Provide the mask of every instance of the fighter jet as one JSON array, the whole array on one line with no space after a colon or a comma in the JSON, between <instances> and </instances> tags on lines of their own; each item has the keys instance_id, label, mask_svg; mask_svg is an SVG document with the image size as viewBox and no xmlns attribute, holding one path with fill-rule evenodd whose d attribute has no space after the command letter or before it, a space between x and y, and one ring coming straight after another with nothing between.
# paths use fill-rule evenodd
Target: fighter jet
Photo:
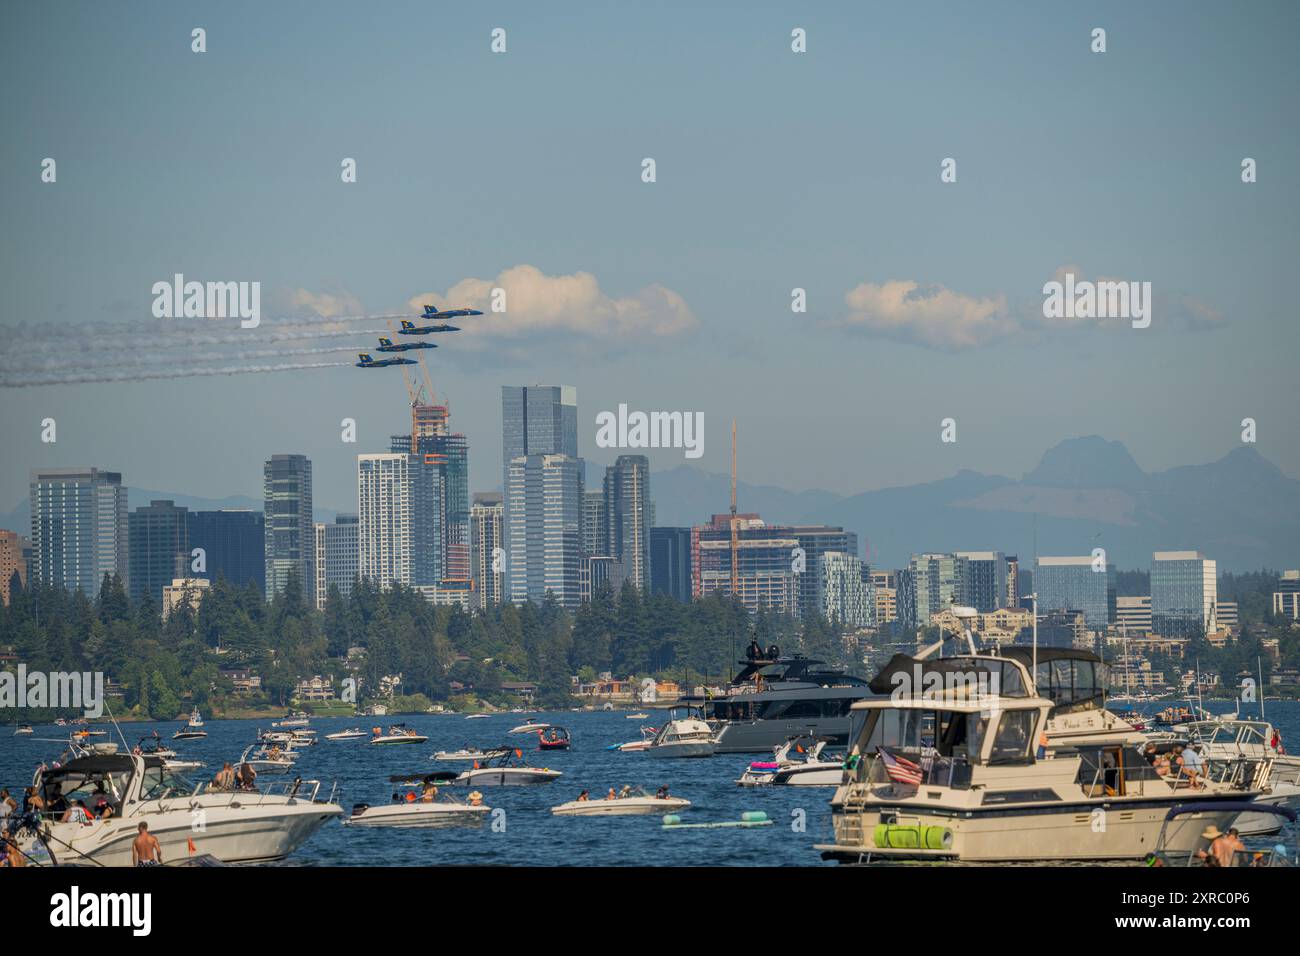
<instances>
[{"instance_id":1,"label":"fighter jet","mask_svg":"<svg viewBox=\"0 0 1300 956\"><path fill-rule=\"evenodd\" d=\"M407 335L421 335L439 332L452 332L461 330L457 327L446 324L440 324L429 326L416 327L413 322L403 320L398 334Z\"/></svg>"},{"instance_id":2,"label":"fighter jet","mask_svg":"<svg viewBox=\"0 0 1300 956\"><path fill-rule=\"evenodd\" d=\"M357 357L361 360L354 365L360 368L377 368L396 365L400 365L417 364L415 360L404 358L394 358L375 360L368 353L359 353Z\"/></svg>"},{"instance_id":3,"label":"fighter jet","mask_svg":"<svg viewBox=\"0 0 1300 956\"><path fill-rule=\"evenodd\" d=\"M415 349L421 349L438 348L436 344L428 342L406 342L398 344L394 344L390 338L380 337L378 351L383 352L402 352Z\"/></svg>"},{"instance_id":4,"label":"fighter jet","mask_svg":"<svg viewBox=\"0 0 1300 956\"><path fill-rule=\"evenodd\" d=\"M422 318L427 320L432 319L436 319L451 318L459 316L476 316L484 314L480 311L466 308L439 310L431 305L424 305L424 313Z\"/></svg>"}]
</instances>

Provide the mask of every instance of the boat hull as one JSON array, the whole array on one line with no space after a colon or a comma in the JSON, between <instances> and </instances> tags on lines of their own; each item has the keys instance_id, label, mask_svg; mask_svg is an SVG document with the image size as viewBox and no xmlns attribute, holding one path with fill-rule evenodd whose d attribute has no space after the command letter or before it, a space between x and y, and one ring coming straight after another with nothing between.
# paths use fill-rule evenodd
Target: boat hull
<instances>
[{"instance_id":1,"label":"boat hull","mask_svg":"<svg viewBox=\"0 0 1300 956\"><path fill-rule=\"evenodd\" d=\"M685 758L702 758L714 756L715 750L715 745L711 740L702 742L694 742L674 743L648 746L645 751L650 757L658 759Z\"/></svg>"},{"instance_id":2,"label":"boat hull","mask_svg":"<svg viewBox=\"0 0 1300 956\"><path fill-rule=\"evenodd\" d=\"M552 815L591 817L637 815L651 815L677 812L691 806L690 801L680 798L663 798L640 798L602 799L582 801L574 801L551 808Z\"/></svg>"},{"instance_id":3,"label":"boat hull","mask_svg":"<svg viewBox=\"0 0 1300 956\"><path fill-rule=\"evenodd\" d=\"M352 815L342 821L345 826L356 827L430 828L458 826L480 826L485 816L491 812L490 808L484 806L413 803L408 804L368 807L361 811L354 811Z\"/></svg>"}]
</instances>

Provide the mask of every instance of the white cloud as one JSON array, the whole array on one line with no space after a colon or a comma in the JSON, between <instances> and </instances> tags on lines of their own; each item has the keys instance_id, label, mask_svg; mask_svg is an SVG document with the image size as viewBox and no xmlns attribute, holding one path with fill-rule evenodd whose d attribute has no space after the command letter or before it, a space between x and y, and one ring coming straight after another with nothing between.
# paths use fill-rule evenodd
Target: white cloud
<instances>
[{"instance_id":1,"label":"white cloud","mask_svg":"<svg viewBox=\"0 0 1300 956\"><path fill-rule=\"evenodd\" d=\"M543 338L562 336L571 340L571 344L604 349L665 339L695 330L698 322L680 294L659 285L650 285L631 296L616 298L603 293L594 275L584 272L550 277L533 265L521 264L504 270L493 279L463 278L444 293L431 292L411 297L407 304L416 315L426 303L443 308L475 308L485 313L453 322L463 330L457 334L457 344L473 347L508 346ZM494 288L505 290L506 312L492 312Z\"/></svg>"}]
</instances>

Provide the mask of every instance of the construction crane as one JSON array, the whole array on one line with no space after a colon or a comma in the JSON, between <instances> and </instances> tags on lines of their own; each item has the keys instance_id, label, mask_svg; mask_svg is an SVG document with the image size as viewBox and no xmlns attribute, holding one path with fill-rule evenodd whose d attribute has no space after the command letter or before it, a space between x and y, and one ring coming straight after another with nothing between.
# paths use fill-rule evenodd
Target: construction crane
<instances>
[{"instance_id":1,"label":"construction crane","mask_svg":"<svg viewBox=\"0 0 1300 956\"><path fill-rule=\"evenodd\" d=\"M738 539L737 494L736 444L736 422L733 418L732 427L731 482L730 497L730 592L734 600L738 598Z\"/></svg>"}]
</instances>

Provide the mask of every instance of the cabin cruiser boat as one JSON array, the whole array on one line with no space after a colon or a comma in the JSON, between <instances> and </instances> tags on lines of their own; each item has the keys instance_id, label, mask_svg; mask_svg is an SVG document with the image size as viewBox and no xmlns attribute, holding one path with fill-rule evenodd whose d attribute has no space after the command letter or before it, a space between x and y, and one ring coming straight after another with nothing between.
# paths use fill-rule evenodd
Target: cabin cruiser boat
<instances>
[{"instance_id":1,"label":"cabin cruiser boat","mask_svg":"<svg viewBox=\"0 0 1300 956\"><path fill-rule=\"evenodd\" d=\"M325 739L332 740L343 740L358 739L366 737L366 733L359 728L350 729L339 731L325 735Z\"/></svg>"},{"instance_id":2,"label":"cabin cruiser boat","mask_svg":"<svg viewBox=\"0 0 1300 956\"><path fill-rule=\"evenodd\" d=\"M792 738L776 750L771 761L752 762L736 782L742 786L788 785L795 786L824 786L837 787L842 781L844 764L842 758L823 759L822 754L828 740L798 736ZM792 759L791 750L804 755L803 759Z\"/></svg>"},{"instance_id":3,"label":"cabin cruiser boat","mask_svg":"<svg viewBox=\"0 0 1300 956\"><path fill-rule=\"evenodd\" d=\"M669 796L659 797L647 792L643 787L630 792L618 795L614 799L602 798L571 801L551 808L552 815L590 817L624 815L651 815L678 812L691 806L691 801L682 798Z\"/></svg>"},{"instance_id":4,"label":"cabin cruiser boat","mask_svg":"<svg viewBox=\"0 0 1300 956\"><path fill-rule=\"evenodd\" d=\"M1300 811L1300 757L1286 754L1282 746L1280 732L1266 720L1219 719L1188 724L1186 739L1198 742L1200 754L1206 763L1205 772L1208 777L1245 788L1263 791L1252 803L1252 810L1241 815L1231 824L1244 836L1275 832L1281 824L1279 816L1266 812L1254 812L1253 807L1261 805L1281 806Z\"/></svg>"},{"instance_id":5,"label":"cabin cruiser boat","mask_svg":"<svg viewBox=\"0 0 1300 956\"><path fill-rule=\"evenodd\" d=\"M1122 734L1101 743L1040 748L1054 703L1038 693L1027 666L1014 658L975 655L961 659L916 660L915 683L899 682L890 697L859 701L853 707L854 726L844 777L831 800L834 843L817 846L824 858L852 862L935 859L986 863L1072 860L1141 860L1153 849L1169 809L1181 804L1203 809L1166 826L1166 845L1175 852L1191 850L1208 824L1226 827L1258 793L1208 781L1194 790L1188 780L1160 776Z\"/></svg>"},{"instance_id":6,"label":"cabin cruiser boat","mask_svg":"<svg viewBox=\"0 0 1300 956\"><path fill-rule=\"evenodd\" d=\"M480 799L476 802L465 802L448 799L444 794L426 801L418 796L413 800L395 799L387 804L372 805L361 803L354 805L350 816L341 822L351 827L384 827L423 828L453 826L478 826L491 811ZM438 782L450 783L455 779L455 774L418 774L414 775L397 775L389 778L390 783L408 786L435 787Z\"/></svg>"},{"instance_id":7,"label":"cabin cruiser boat","mask_svg":"<svg viewBox=\"0 0 1300 956\"><path fill-rule=\"evenodd\" d=\"M191 840L198 853L210 854L225 863L246 863L279 860L290 854L327 821L343 812L332 800L318 801L320 781L295 781L291 786L247 791L218 791L195 785L166 769L161 758L126 754L90 754L38 771L33 783L48 806L60 796L69 803L82 799L90 806L101 800L113 807L113 815L86 824L31 817L21 823L17 835L20 848L42 863L65 865L132 866L131 848L141 822L147 822L150 833L160 841L165 863L174 864L189 857ZM203 830L194 829L195 812L203 814Z\"/></svg>"},{"instance_id":8,"label":"cabin cruiser boat","mask_svg":"<svg viewBox=\"0 0 1300 956\"><path fill-rule=\"evenodd\" d=\"M190 715L187 725L174 733L172 739L190 739L203 738L207 736L206 732L203 728L204 724L197 708L195 708Z\"/></svg>"},{"instance_id":9,"label":"cabin cruiser boat","mask_svg":"<svg viewBox=\"0 0 1300 956\"><path fill-rule=\"evenodd\" d=\"M395 724L389 727L386 734L382 733L378 727L374 728L369 743L383 745L416 744L427 742L428 737L420 734L402 724Z\"/></svg>"},{"instance_id":10,"label":"cabin cruiser boat","mask_svg":"<svg viewBox=\"0 0 1300 956\"><path fill-rule=\"evenodd\" d=\"M435 753L432 759L439 761L484 761L500 757L508 748L501 748L485 751L478 748L467 747L457 751L439 751Z\"/></svg>"},{"instance_id":11,"label":"cabin cruiser boat","mask_svg":"<svg viewBox=\"0 0 1300 956\"><path fill-rule=\"evenodd\" d=\"M849 712L852 704L872 695L867 681L817 660L800 656L780 657L778 648L771 648L767 655L741 661L743 667L723 695L696 702L702 706L704 718L714 727L717 753L770 753L796 733L828 738L837 744L846 743L850 727Z\"/></svg>"},{"instance_id":12,"label":"cabin cruiser boat","mask_svg":"<svg viewBox=\"0 0 1300 956\"><path fill-rule=\"evenodd\" d=\"M713 756L716 747L713 728L699 716L699 709L692 707L676 706L669 709L669 718L644 750L647 755L657 758L700 758Z\"/></svg>"},{"instance_id":13,"label":"cabin cruiser boat","mask_svg":"<svg viewBox=\"0 0 1300 956\"><path fill-rule=\"evenodd\" d=\"M562 772L554 770L529 766L524 759L521 751L511 746L498 749L496 756L483 766L477 765L456 775L451 782L474 786L500 786L529 785L549 783L562 776Z\"/></svg>"}]
</instances>

